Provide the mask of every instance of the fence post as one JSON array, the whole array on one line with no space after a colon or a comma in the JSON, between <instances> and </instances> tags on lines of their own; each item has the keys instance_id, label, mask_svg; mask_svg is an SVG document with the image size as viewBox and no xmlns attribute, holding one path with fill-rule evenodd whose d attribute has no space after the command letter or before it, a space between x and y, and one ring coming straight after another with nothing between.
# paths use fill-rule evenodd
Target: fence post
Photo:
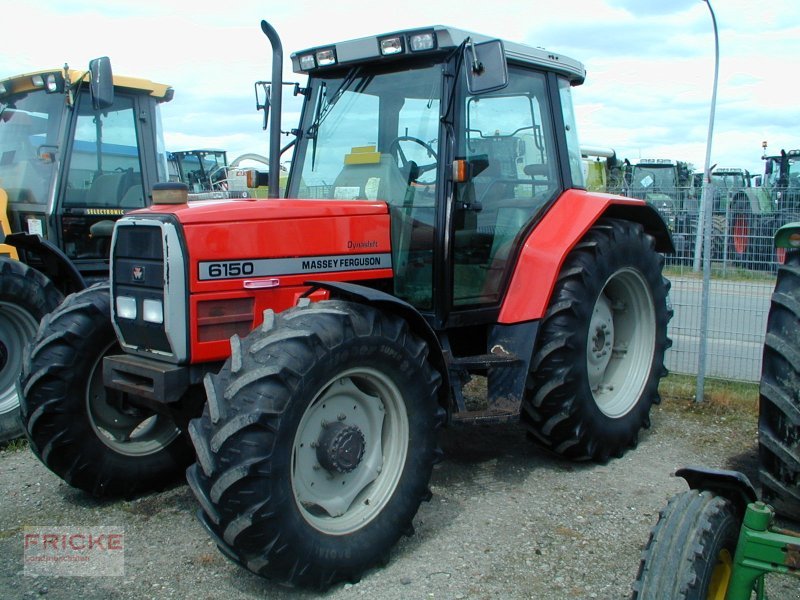
<instances>
[{"instance_id":1,"label":"fence post","mask_svg":"<svg viewBox=\"0 0 800 600\"><path fill-rule=\"evenodd\" d=\"M706 362L708 327L709 297L711 257L711 226L713 203L713 188L711 181L710 159L712 143L719 68L719 45L717 25L713 9L709 0L704 0L708 6L712 20L715 44L715 66L706 150L702 199L704 244L703 277L698 365L698 371L695 402L702 402L704 398L704 385Z\"/></svg>"}]
</instances>

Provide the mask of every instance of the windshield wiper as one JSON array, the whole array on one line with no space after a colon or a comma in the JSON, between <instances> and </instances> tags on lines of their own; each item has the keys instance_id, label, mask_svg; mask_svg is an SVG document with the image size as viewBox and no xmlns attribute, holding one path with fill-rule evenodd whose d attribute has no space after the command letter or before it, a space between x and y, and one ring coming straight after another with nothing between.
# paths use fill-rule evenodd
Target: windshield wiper
<instances>
[{"instance_id":1,"label":"windshield wiper","mask_svg":"<svg viewBox=\"0 0 800 600\"><path fill-rule=\"evenodd\" d=\"M308 129L306 134L312 141L312 171L315 165L316 144L318 131L331 109L343 94L350 86L360 72L361 66L354 66L347 74L340 85L332 95L328 101L327 96L327 84L323 80L321 84L314 121Z\"/></svg>"}]
</instances>

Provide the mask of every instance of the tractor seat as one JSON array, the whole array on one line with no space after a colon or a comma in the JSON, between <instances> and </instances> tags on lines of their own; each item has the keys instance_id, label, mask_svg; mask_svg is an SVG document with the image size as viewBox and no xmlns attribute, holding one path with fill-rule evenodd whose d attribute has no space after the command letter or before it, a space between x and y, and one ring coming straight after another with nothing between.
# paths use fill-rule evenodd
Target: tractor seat
<instances>
[{"instance_id":1,"label":"tractor seat","mask_svg":"<svg viewBox=\"0 0 800 600\"><path fill-rule=\"evenodd\" d=\"M99 175L94 179L86 195L86 204L89 206L105 206L114 207L118 206L125 190L125 172L113 172Z\"/></svg>"}]
</instances>

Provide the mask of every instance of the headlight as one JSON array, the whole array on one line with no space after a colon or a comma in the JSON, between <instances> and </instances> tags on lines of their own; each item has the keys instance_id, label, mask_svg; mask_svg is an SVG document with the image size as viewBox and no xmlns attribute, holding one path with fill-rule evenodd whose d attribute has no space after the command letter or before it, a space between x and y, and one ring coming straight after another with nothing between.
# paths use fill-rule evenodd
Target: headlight
<instances>
[{"instance_id":1,"label":"headlight","mask_svg":"<svg viewBox=\"0 0 800 600\"><path fill-rule=\"evenodd\" d=\"M409 45L412 52L431 50L436 48L436 40L433 32L424 32L426 33L421 33L410 36Z\"/></svg>"},{"instance_id":2,"label":"headlight","mask_svg":"<svg viewBox=\"0 0 800 600\"><path fill-rule=\"evenodd\" d=\"M322 67L325 66L335 65L337 61L336 56L335 50L331 48L331 49L320 50L316 52L316 59L318 66Z\"/></svg>"},{"instance_id":3,"label":"headlight","mask_svg":"<svg viewBox=\"0 0 800 600\"><path fill-rule=\"evenodd\" d=\"M136 319L137 313L136 299L132 297L122 296L118 296L116 299L116 309L117 317L132 320Z\"/></svg>"},{"instance_id":4,"label":"headlight","mask_svg":"<svg viewBox=\"0 0 800 600\"><path fill-rule=\"evenodd\" d=\"M382 55L390 55L403 53L404 50L402 37L398 36L393 37L380 40L380 49Z\"/></svg>"},{"instance_id":5,"label":"headlight","mask_svg":"<svg viewBox=\"0 0 800 600\"><path fill-rule=\"evenodd\" d=\"M150 299L145 299L143 302L143 320L146 322L161 324L164 320L163 313L163 305L160 300Z\"/></svg>"}]
</instances>

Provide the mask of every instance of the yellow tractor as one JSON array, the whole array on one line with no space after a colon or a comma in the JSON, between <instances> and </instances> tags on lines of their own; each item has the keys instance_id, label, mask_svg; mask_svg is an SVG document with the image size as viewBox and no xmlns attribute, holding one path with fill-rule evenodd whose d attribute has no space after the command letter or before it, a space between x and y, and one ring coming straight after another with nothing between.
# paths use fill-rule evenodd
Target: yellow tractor
<instances>
[{"instance_id":1,"label":"yellow tractor","mask_svg":"<svg viewBox=\"0 0 800 600\"><path fill-rule=\"evenodd\" d=\"M167 181L167 159L160 126L159 105L172 99L172 87L143 79L113 75L108 57L92 60L87 71L59 68L0 79L0 261L0 442L21 435L18 414L19 401L15 387L27 342L31 339L42 317L52 311L66 295L108 277L108 257L114 221L130 210L150 204L147 192L159 181Z\"/></svg>"}]
</instances>

